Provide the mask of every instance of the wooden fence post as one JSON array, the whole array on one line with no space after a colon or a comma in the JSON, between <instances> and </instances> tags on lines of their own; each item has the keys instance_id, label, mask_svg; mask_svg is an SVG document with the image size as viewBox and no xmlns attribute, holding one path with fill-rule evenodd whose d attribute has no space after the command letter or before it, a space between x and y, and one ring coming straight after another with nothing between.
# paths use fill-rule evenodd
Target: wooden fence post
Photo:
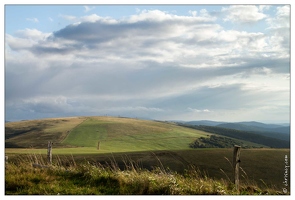
<instances>
[{"instance_id":1,"label":"wooden fence post","mask_svg":"<svg viewBox=\"0 0 295 200\"><path fill-rule=\"evenodd\" d=\"M100 141L98 141L97 148L99 151L100 147Z\"/></svg>"},{"instance_id":2,"label":"wooden fence post","mask_svg":"<svg viewBox=\"0 0 295 200\"><path fill-rule=\"evenodd\" d=\"M234 176L234 182L237 190L239 190L239 163L241 162L240 159L240 150L241 146L235 145L234 147L233 156L233 160Z\"/></svg>"},{"instance_id":3,"label":"wooden fence post","mask_svg":"<svg viewBox=\"0 0 295 200\"><path fill-rule=\"evenodd\" d=\"M49 141L48 142L47 157L48 162L51 166L52 162L52 143L53 142Z\"/></svg>"}]
</instances>

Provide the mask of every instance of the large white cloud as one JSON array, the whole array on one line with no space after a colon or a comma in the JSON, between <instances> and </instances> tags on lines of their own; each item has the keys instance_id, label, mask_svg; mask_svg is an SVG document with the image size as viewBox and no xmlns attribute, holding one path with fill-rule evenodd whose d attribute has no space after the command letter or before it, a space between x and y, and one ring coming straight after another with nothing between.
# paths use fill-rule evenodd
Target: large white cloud
<instances>
[{"instance_id":1,"label":"large white cloud","mask_svg":"<svg viewBox=\"0 0 295 200\"><path fill-rule=\"evenodd\" d=\"M253 5L235 5L233 6L225 7L221 10L226 13L226 15L224 19L226 21L230 21L236 23L251 23L259 21L266 18L268 16L262 12L263 9L264 8Z\"/></svg>"},{"instance_id":2,"label":"large white cloud","mask_svg":"<svg viewBox=\"0 0 295 200\"><path fill-rule=\"evenodd\" d=\"M227 116L227 119L235 119L234 113L244 109L246 117L256 109L262 108L283 108L286 114L288 105L290 64L289 58L288 35L279 35L278 31L283 28L288 30L288 10L284 7L278 7L276 16L267 20L269 27L268 32L252 32L233 30L228 30L216 21L218 19L205 10L198 12L191 11L192 16L181 16L158 10L144 10L132 16L121 19L104 18L94 14L88 16L67 18L74 20L72 24L52 33L43 33L35 29L18 30L14 35L6 35L6 65L5 69L6 109L7 118L25 117L25 111L38 116L70 115L107 114L150 117L162 119L180 116L184 119L203 117ZM242 12L246 16L237 18L235 22L252 22L262 20L268 17L262 12L268 8L252 6L238 6L225 8L221 12L227 12L227 20L234 20L235 15ZM266 112L275 114L278 110L270 109ZM278 26L282 20L286 22ZM233 111L225 112L226 108Z\"/></svg>"}]
</instances>

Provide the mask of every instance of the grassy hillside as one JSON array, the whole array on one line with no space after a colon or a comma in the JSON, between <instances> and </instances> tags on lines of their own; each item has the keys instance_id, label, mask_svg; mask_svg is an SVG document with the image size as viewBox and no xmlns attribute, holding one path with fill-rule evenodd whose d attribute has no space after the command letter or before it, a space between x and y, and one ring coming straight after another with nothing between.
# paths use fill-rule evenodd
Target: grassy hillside
<instances>
[{"instance_id":1,"label":"grassy hillside","mask_svg":"<svg viewBox=\"0 0 295 200\"><path fill-rule=\"evenodd\" d=\"M76 147L92 148L96 153L97 143L100 142L100 152L114 152L137 151L154 150L185 149L189 149L189 144L199 137L207 137L212 134L201 131L179 126L172 123L168 123L145 120L132 119L128 118L102 117L78 117L76 118L50 119L42 120L27 121L6 123L6 141L5 139L6 148L27 148L31 147L36 148L45 148L49 140L53 141L55 148Z\"/></svg>"},{"instance_id":2,"label":"grassy hillside","mask_svg":"<svg viewBox=\"0 0 295 200\"><path fill-rule=\"evenodd\" d=\"M31 147L36 148L42 148L46 147L49 140L53 142L55 146L66 147L61 143L71 131L78 125L87 119L84 117L73 117L69 118L57 118L36 120L32 120L15 122L11 122L5 123L5 148L27 148Z\"/></svg>"},{"instance_id":3,"label":"grassy hillside","mask_svg":"<svg viewBox=\"0 0 295 200\"><path fill-rule=\"evenodd\" d=\"M96 147L99 140L100 142L100 151L118 152L148 150L158 150L181 149L187 149L189 148L188 144L196 138L203 136L203 137L207 137L208 133L201 131L195 131L191 129L180 127L173 124L151 121L133 119L123 118L113 118L98 117L94 118L89 118L72 131L63 143L65 144L88 147Z\"/></svg>"},{"instance_id":4,"label":"grassy hillside","mask_svg":"<svg viewBox=\"0 0 295 200\"><path fill-rule=\"evenodd\" d=\"M82 153L97 153L120 152L159 150L174 150L189 149L198 138L202 138L206 142L209 137L215 133L209 133L210 130L198 130L193 128L181 126L173 123L127 118L105 117L74 117L70 118L61 118L14 122L5 123L5 148L25 148L36 149L30 152L39 153L39 149L46 149L47 141L52 141L56 152L64 154L79 152ZM244 144L240 146L257 147L267 147L267 144L263 145L265 141L255 143L256 139L247 141L247 137L240 138L235 135L225 135L232 138L226 139L238 144ZM17 149L15 153L20 152ZM10 152L15 151L10 149Z\"/></svg>"},{"instance_id":5,"label":"grassy hillside","mask_svg":"<svg viewBox=\"0 0 295 200\"><path fill-rule=\"evenodd\" d=\"M49 119L5 123L5 148L5 154L9 156L9 161L13 162L14 158L32 157L39 154L46 162L46 149L48 140L53 141L53 160L54 164L72 164L84 162L94 163L98 165L113 162L122 169L126 166L126 162L132 163L142 169L153 169L158 166L162 169L168 168L175 172L182 173L191 166L195 166L210 177L220 179L225 179L232 174L232 169L229 162L225 158L232 159L232 148L224 149L211 148L203 149L192 149L189 145L197 139L202 137L207 139L213 134L202 130L198 130L170 123L146 120L142 120L126 118L102 117L76 117L72 118ZM267 187L282 188L282 184L285 166L285 156L290 157L290 149L266 149L243 149L241 153L241 166L246 173L241 181L245 186L252 185L252 180L255 180L258 185L262 186L266 183ZM230 141L235 140L251 146L256 144L247 141L231 138ZM97 149L98 140L100 143L100 150ZM17 190L11 193L20 194ZM17 179L13 184L17 183L18 177L14 177ZM48 188L47 192L52 190ZM25 175L21 176L26 179Z\"/></svg>"}]
</instances>

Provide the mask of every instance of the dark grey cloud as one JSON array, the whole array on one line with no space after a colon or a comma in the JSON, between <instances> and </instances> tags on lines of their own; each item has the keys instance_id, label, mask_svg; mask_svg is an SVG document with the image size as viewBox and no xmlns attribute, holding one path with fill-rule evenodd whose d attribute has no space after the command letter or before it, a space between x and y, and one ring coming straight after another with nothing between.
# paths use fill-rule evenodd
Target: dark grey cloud
<instances>
[{"instance_id":1,"label":"dark grey cloud","mask_svg":"<svg viewBox=\"0 0 295 200\"><path fill-rule=\"evenodd\" d=\"M186 26L193 26L195 30L203 28L202 24L209 21L201 21L196 18L192 18L191 20L179 19L172 20L170 19L166 19L162 21L137 21L133 22L127 21L119 21L115 23L108 23L99 20L95 22L83 22L76 24L70 25L58 31L54 32L53 38L61 38L69 40L73 40L82 42L83 44L88 43L104 43L109 41L109 40L128 37L147 37L145 38L153 37L154 39L159 38L159 39L164 38L170 35L174 35L175 28L182 28Z\"/></svg>"},{"instance_id":2,"label":"dark grey cloud","mask_svg":"<svg viewBox=\"0 0 295 200\"><path fill-rule=\"evenodd\" d=\"M264 57L260 57L252 56L253 57L248 56L244 57L240 56L242 57L232 59L231 62L236 63L236 62L240 63L244 63L239 65L240 66L230 68L224 70L232 70L232 71L237 73L238 72L244 73L249 75L252 73L259 73L259 69L267 68L271 69L275 73L281 73L286 74L290 73L290 59L286 58L282 58Z\"/></svg>"},{"instance_id":3,"label":"dark grey cloud","mask_svg":"<svg viewBox=\"0 0 295 200\"><path fill-rule=\"evenodd\" d=\"M23 77L20 77L19 71L13 71L7 70L6 75L6 81L7 89L6 95L7 99L21 97L26 97L42 95L50 95L54 93L58 95L88 95L92 94L101 95L105 95L109 94L114 95L130 95L134 94L138 95L153 94L154 96L161 95L161 93L174 88L181 88L190 85L200 84L221 77L235 74L246 73L249 66L243 67L229 67L196 69L194 68L183 68L172 63L163 65L155 62L146 63L149 67L144 66L143 68L134 70L133 68L119 67L115 64L111 64L105 68L108 63L103 63L85 64L81 63L72 63L69 67L65 68L61 64L40 70L36 70L34 67L28 68L22 72ZM23 64L19 64L19 69Z\"/></svg>"}]
</instances>

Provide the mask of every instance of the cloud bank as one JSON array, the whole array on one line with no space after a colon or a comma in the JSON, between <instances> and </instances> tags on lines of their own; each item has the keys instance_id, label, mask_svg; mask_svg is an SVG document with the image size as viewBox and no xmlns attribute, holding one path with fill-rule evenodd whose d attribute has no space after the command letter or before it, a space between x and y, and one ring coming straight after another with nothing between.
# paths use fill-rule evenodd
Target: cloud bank
<instances>
[{"instance_id":1,"label":"cloud bank","mask_svg":"<svg viewBox=\"0 0 295 200\"><path fill-rule=\"evenodd\" d=\"M257 21L265 20L269 28L262 32L254 32L228 29L221 23L216 16L204 9L200 11L189 11L190 16L183 16L159 10L143 10L134 15L119 19L108 17L102 17L96 14L80 17L61 15L73 23L52 33L45 33L35 29L18 30L14 35L5 34L5 99L7 120L15 120L30 118L82 115L116 115L167 120L171 119L188 120L206 119L227 121L250 120L272 120L285 121L289 120L290 104L290 29L290 6L277 7L276 15L270 16L264 13L269 8L258 6L230 6L221 8L220 13L223 21L239 24L251 23L253 27ZM85 12L92 11L93 7L85 7Z\"/></svg>"}]
</instances>

